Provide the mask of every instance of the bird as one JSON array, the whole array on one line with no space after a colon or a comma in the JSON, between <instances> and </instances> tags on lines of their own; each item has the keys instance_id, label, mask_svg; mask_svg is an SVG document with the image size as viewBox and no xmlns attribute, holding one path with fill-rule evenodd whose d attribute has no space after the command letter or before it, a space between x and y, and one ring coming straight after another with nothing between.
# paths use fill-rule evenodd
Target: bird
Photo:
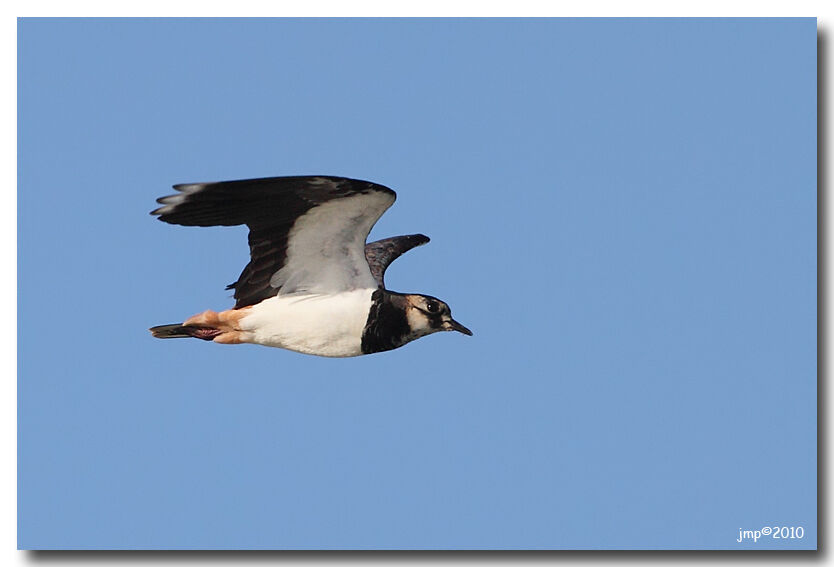
<instances>
[{"instance_id":1,"label":"bird","mask_svg":"<svg viewBox=\"0 0 834 567\"><path fill-rule=\"evenodd\" d=\"M386 288L383 275L390 264L402 254L430 240L423 234L397 236L366 243L371 228L396 199L396 193L385 185L345 177L320 175L272 177L205 183L174 184L175 194L156 199L161 206L150 212L162 222L185 226L247 226L250 259L235 282L225 288L234 291L235 307L218 312L208 309L179 323L154 326L148 330L157 338L195 338L222 344L251 343L324 357L351 357L389 351L438 331L456 331L472 337L471 330L453 319L447 303L430 295L394 292Z\"/></svg>"}]
</instances>

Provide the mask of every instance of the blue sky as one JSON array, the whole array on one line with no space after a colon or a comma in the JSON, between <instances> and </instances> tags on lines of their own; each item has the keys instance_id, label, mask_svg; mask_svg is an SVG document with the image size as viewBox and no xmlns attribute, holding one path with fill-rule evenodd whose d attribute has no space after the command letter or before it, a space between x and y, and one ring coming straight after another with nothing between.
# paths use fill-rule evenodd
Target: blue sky
<instances>
[{"instance_id":1,"label":"blue sky","mask_svg":"<svg viewBox=\"0 0 834 567\"><path fill-rule=\"evenodd\" d=\"M815 19L692 20L72 20L24 19L19 24L19 548L256 548L807 549L816 547L816 26ZM333 174L372 180L396 189L399 200L374 228L371 238L422 232L433 241L398 260L385 277L390 289L440 296L476 335L437 334L392 352L353 359L321 359L269 348L152 339L146 328L233 304L225 287L248 261L244 228L174 228L147 215L173 183L301 174ZM803 539L736 542L740 529L802 525Z\"/></svg>"}]
</instances>

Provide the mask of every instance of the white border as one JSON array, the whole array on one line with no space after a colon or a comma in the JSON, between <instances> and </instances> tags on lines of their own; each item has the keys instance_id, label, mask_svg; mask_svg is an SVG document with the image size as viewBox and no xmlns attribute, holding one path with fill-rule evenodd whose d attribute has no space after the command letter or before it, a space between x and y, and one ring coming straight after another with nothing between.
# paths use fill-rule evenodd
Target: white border
<instances>
[{"instance_id":1,"label":"white border","mask_svg":"<svg viewBox=\"0 0 834 567\"><path fill-rule=\"evenodd\" d=\"M340 2L333 0L311 0L307 2L266 2L262 0L239 0L235 2L176 0L148 0L136 4L108 2L100 0L80 0L69 2L54 0L44 0L37 2L20 2L9 12L15 16L61 17L100 16L184 17L188 16L233 17L315 17L320 16L361 17L460 17L467 16L490 17L508 16L513 17L635 17L639 16L658 17L682 16L725 17L760 17L787 16L816 17L831 13L821 1L797 0L791 2L768 0L757 2L706 0L695 3L636 0L627 2L594 0L568 3L546 2L539 0L515 0L511 2L483 2L452 0L426 0L419 2L392 2L388 0L353 0L349 2Z\"/></svg>"}]
</instances>

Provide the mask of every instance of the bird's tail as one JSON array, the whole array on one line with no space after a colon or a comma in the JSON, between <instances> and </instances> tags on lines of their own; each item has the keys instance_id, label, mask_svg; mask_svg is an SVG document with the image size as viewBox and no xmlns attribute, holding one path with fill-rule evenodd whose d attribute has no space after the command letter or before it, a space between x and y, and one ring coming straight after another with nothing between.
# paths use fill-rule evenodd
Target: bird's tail
<instances>
[{"instance_id":1,"label":"bird's tail","mask_svg":"<svg viewBox=\"0 0 834 567\"><path fill-rule=\"evenodd\" d=\"M154 337L163 339L178 338L198 338L204 340L212 340L224 331L210 327L190 325L185 325L178 323L176 324L171 324L155 326L149 329L149 330Z\"/></svg>"}]
</instances>

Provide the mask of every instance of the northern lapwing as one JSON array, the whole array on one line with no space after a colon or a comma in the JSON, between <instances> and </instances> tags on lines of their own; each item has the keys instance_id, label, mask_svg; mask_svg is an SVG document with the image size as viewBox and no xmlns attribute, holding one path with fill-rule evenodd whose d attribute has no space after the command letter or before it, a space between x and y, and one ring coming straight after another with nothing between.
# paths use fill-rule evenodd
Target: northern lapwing
<instances>
[{"instance_id":1,"label":"northern lapwing","mask_svg":"<svg viewBox=\"0 0 834 567\"><path fill-rule=\"evenodd\" d=\"M439 331L457 331L470 336L472 332L452 318L448 304L432 296L397 293L385 288L384 275L387 267L403 253L430 240L422 234L393 237L365 244L372 226L394 202L397 194L385 186L365 181L331 176L297 176L174 185L179 193L156 200L163 205L150 213L167 223L188 226L249 226L250 259L237 281L226 287L234 290L235 307L225 311L205 311L177 324L157 326L149 329L155 338L192 337L224 344L252 343L327 357L350 357L395 349L411 341Z\"/></svg>"}]
</instances>

